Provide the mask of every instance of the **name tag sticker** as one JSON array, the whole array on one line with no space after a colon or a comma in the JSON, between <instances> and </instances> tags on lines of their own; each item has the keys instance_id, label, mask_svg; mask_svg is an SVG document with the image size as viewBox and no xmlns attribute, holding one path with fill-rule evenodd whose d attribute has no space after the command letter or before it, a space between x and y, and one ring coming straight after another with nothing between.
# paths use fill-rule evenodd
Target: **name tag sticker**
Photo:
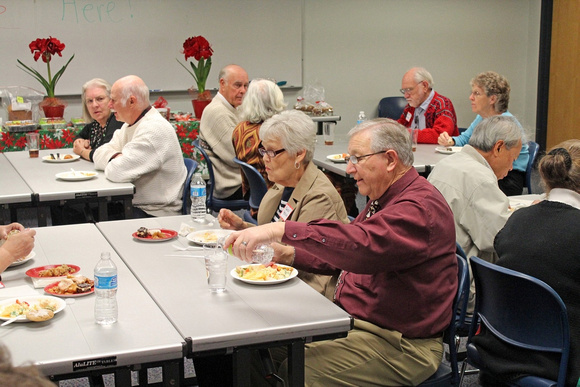
<instances>
[{"instance_id":1,"label":"name tag sticker","mask_svg":"<svg viewBox=\"0 0 580 387\"><path fill-rule=\"evenodd\" d=\"M294 209L288 204L287 203L280 216L283 221L286 221Z\"/></svg>"},{"instance_id":2,"label":"name tag sticker","mask_svg":"<svg viewBox=\"0 0 580 387\"><path fill-rule=\"evenodd\" d=\"M406 116L406 121L410 121L412 117L411 113L409 111Z\"/></svg>"}]
</instances>

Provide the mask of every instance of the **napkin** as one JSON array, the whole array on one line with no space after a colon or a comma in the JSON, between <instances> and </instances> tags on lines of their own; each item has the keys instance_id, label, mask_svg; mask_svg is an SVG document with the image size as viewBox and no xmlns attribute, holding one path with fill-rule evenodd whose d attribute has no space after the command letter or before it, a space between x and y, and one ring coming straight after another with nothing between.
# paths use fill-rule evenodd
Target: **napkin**
<instances>
[{"instance_id":1,"label":"napkin","mask_svg":"<svg viewBox=\"0 0 580 387\"><path fill-rule=\"evenodd\" d=\"M8 286L0 290L0 299L4 299L21 297L28 296L39 296L39 292L27 285L21 285L12 287Z\"/></svg>"},{"instance_id":2,"label":"napkin","mask_svg":"<svg viewBox=\"0 0 580 387\"><path fill-rule=\"evenodd\" d=\"M188 235L190 233L196 230L195 229L195 228L185 223L182 223L180 227L179 234L180 236L184 237Z\"/></svg>"}]
</instances>

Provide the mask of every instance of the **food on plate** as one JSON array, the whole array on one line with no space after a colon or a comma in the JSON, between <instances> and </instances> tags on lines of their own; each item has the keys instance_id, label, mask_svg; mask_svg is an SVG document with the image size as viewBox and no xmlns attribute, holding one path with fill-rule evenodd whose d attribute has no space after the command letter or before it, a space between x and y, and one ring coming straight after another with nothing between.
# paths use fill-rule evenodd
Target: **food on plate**
<instances>
[{"instance_id":1,"label":"food on plate","mask_svg":"<svg viewBox=\"0 0 580 387\"><path fill-rule=\"evenodd\" d=\"M66 279L61 280L57 285L47 289L48 292L59 295L65 295L87 293L91 291L94 285L94 281L84 276L74 276L68 275Z\"/></svg>"},{"instance_id":2,"label":"food on plate","mask_svg":"<svg viewBox=\"0 0 580 387\"><path fill-rule=\"evenodd\" d=\"M76 270L73 268L65 264L61 265L53 268L42 270L38 273L39 278L40 277L51 277L64 276L75 272Z\"/></svg>"},{"instance_id":3,"label":"food on plate","mask_svg":"<svg viewBox=\"0 0 580 387\"><path fill-rule=\"evenodd\" d=\"M207 231L200 236L200 240L204 242L205 243L216 243L218 240L218 234L212 231Z\"/></svg>"},{"instance_id":4,"label":"food on plate","mask_svg":"<svg viewBox=\"0 0 580 387\"><path fill-rule=\"evenodd\" d=\"M64 155L63 159L67 160L68 159L72 159L73 157L72 155L68 154L66 155Z\"/></svg>"},{"instance_id":5,"label":"food on plate","mask_svg":"<svg viewBox=\"0 0 580 387\"><path fill-rule=\"evenodd\" d=\"M80 172L81 175L89 177L94 176L97 174L93 172Z\"/></svg>"},{"instance_id":6,"label":"food on plate","mask_svg":"<svg viewBox=\"0 0 580 387\"><path fill-rule=\"evenodd\" d=\"M36 311L40 310L45 309L49 310L53 312L57 310L58 306L53 300L46 298L39 298L36 303L31 304L25 301L17 300L12 304L5 306L0 313L0 317L7 318L12 318L27 314L30 311Z\"/></svg>"},{"instance_id":7,"label":"food on plate","mask_svg":"<svg viewBox=\"0 0 580 387\"><path fill-rule=\"evenodd\" d=\"M343 154L338 154L331 156L333 159L340 160L345 159L349 157L348 153L341 153Z\"/></svg>"},{"instance_id":8,"label":"food on plate","mask_svg":"<svg viewBox=\"0 0 580 387\"><path fill-rule=\"evenodd\" d=\"M148 229L144 227L140 227L136 232L136 236L140 238L162 239L168 238L167 237L169 236L159 230L160 229Z\"/></svg>"},{"instance_id":9,"label":"food on plate","mask_svg":"<svg viewBox=\"0 0 580 387\"><path fill-rule=\"evenodd\" d=\"M40 322L49 320L53 318L54 316L54 311L53 311L49 309L40 309L36 310L29 310L26 314L26 318L31 321Z\"/></svg>"},{"instance_id":10,"label":"food on plate","mask_svg":"<svg viewBox=\"0 0 580 387\"><path fill-rule=\"evenodd\" d=\"M239 278L256 281L267 281L284 279L290 277L294 269L290 267L281 266L274 264L269 264L267 265L256 265L240 266L236 267L236 272Z\"/></svg>"}]
</instances>

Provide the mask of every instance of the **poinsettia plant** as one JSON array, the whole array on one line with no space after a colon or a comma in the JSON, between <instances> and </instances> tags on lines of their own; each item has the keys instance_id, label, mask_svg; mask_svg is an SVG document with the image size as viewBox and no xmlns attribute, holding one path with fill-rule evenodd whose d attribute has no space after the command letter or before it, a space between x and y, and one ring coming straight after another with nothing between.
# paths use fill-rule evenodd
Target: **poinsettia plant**
<instances>
[{"instance_id":1,"label":"poinsettia plant","mask_svg":"<svg viewBox=\"0 0 580 387\"><path fill-rule=\"evenodd\" d=\"M61 42L56 38L51 36L48 38L38 38L30 43L29 47L34 56L34 60L37 61L40 57L47 65L48 80L46 79L37 71L29 67L19 60L16 61L23 67L18 67L28 73L40 82L45 89L49 98L54 98L56 85L74 56L73 54L65 65L53 76L51 72L51 61L53 56L57 54L62 58L62 52L65 48L65 44Z\"/></svg>"},{"instance_id":2,"label":"poinsettia plant","mask_svg":"<svg viewBox=\"0 0 580 387\"><path fill-rule=\"evenodd\" d=\"M193 71L191 71L182 63L177 60L193 77L197 85L198 99L210 99L210 92L206 88L206 83L210 70L211 70L213 50L207 39L202 36L195 36L184 40L182 53L184 54L186 62L189 58L193 58L197 61L197 65L192 61L189 62Z\"/></svg>"}]
</instances>

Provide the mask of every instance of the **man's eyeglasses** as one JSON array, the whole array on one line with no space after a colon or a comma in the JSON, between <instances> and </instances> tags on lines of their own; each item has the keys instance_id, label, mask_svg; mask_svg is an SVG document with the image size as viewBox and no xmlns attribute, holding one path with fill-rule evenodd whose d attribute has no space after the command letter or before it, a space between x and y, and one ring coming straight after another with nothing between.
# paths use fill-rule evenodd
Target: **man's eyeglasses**
<instances>
[{"instance_id":1,"label":"man's eyeglasses","mask_svg":"<svg viewBox=\"0 0 580 387\"><path fill-rule=\"evenodd\" d=\"M270 158L274 158L281 153L285 151L285 149L280 149L275 151L271 150L267 150L263 147L262 143L260 143L258 149L259 154L263 157L267 154Z\"/></svg>"},{"instance_id":2,"label":"man's eyeglasses","mask_svg":"<svg viewBox=\"0 0 580 387\"><path fill-rule=\"evenodd\" d=\"M365 158L370 157L374 155L387 152L387 150L382 150L384 151L381 151L364 155L360 156L358 156L350 155L348 159L353 165L357 165L359 162L361 160Z\"/></svg>"},{"instance_id":3,"label":"man's eyeglasses","mask_svg":"<svg viewBox=\"0 0 580 387\"><path fill-rule=\"evenodd\" d=\"M405 95L406 94L411 93L416 87L422 83L421 81L414 86L410 88L400 89L401 94Z\"/></svg>"}]
</instances>

